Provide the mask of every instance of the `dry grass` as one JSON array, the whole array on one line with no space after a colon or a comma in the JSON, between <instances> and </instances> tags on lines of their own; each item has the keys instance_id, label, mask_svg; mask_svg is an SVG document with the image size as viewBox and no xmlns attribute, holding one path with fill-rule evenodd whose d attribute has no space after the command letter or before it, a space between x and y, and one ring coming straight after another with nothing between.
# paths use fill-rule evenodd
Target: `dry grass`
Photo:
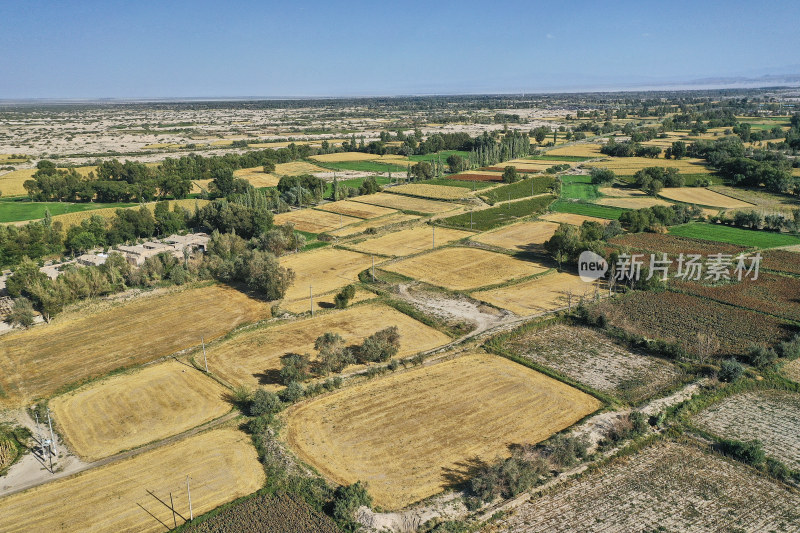
<instances>
[{"instance_id":1,"label":"dry grass","mask_svg":"<svg viewBox=\"0 0 800 533\"><path fill-rule=\"evenodd\" d=\"M544 272L547 268L539 264L514 258L507 255L474 248L440 248L430 253L411 257L381 268L428 283L454 290L465 290L499 283Z\"/></svg>"},{"instance_id":2,"label":"dry grass","mask_svg":"<svg viewBox=\"0 0 800 533\"><path fill-rule=\"evenodd\" d=\"M632 157L627 157L617 158L609 157L601 161L583 163L591 167L604 167L614 171L617 175L630 176L634 174L639 170L649 167L656 167L677 168L681 173L688 174L709 174L713 171L704 164L702 160L694 158L686 158L678 160L658 158Z\"/></svg>"},{"instance_id":3,"label":"dry grass","mask_svg":"<svg viewBox=\"0 0 800 533\"><path fill-rule=\"evenodd\" d=\"M718 193L705 188L697 187L682 187L678 188L665 188L659 193L662 197L676 201L720 208L738 208L753 207L753 205Z\"/></svg>"},{"instance_id":4,"label":"dry grass","mask_svg":"<svg viewBox=\"0 0 800 533\"><path fill-rule=\"evenodd\" d=\"M116 304L99 303L87 306L81 310L61 313L51 324L5 335L0 342L0 387L7 395L0 402L21 406L34 399L47 397L65 386L121 368L141 364L198 344L202 335L207 341L219 337L243 323L256 321L269 315L266 304L250 298L235 289L216 285L207 287L149 295Z\"/></svg>"},{"instance_id":5,"label":"dry grass","mask_svg":"<svg viewBox=\"0 0 800 533\"><path fill-rule=\"evenodd\" d=\"M441 363L365 383L301 405L289 412L287 440L301 457L338 483L366 482L376 503L382 507L397 509L437 493L466 477L470 466L481 460L490 461L499 456L509 456L509 445L538 442L571 425L602 405L596 399L553 379L505 359L483 354L471 354Z\"/></svg>"},{"instance_id":6,"label":"dry grass","mask_svg":"<svg viewBox=\"0 0 800 533\"><path fill-rule=\"evenodd\" d=\"M176 511L188 519L189 511L186 490L186 475L191 477L192 506L195 516L205 513L224 503L249 494L260 488L266 479L249 436L234 430L222 429L201 434L120 462L49 483L0 500L0 530L4 532L56 531L89 532L105 531L119 533L161 532L172 527L173 517L169 508L147 493L148 489L168 504L172 492Z\"/></svg>"},{"instance_id":7,"label":"dry grass","mask_svg":"<svg viewBox=\"0 0 800 533\"><path fill-rule=\"evenodd\" d=\"M560 224L549 222L532 221L534 222L525 222L504 227L497 230L475 236L471 240L489 245L511 250L526 251L537 248L550 238L558 228Z\"/></svg>"},{"instance_id":8,"label":"dry grass","mask_svg":"<svg viewBox=\"0 0 800 533\"><path fill-rule=\"evenodd\" d=\"M338 152L336 153L324 154L312 156L309 158L321 162L343 162L366 161L381 159L379 155L360 152Z\"/></svg>"},{"instance_id":9,"label":"dry grass","mask_svg":"<svg viewBox=\"0 0 800 533\"><path fill-rule=\"evenodd\" d=\"M257 188L266 187L276 187L280 179L277 175L269 173L263 172L263 166L259 167L256 167L240 169L234 171L234 177L247 180L250 184Z\"/></svg>"},{"instance_id":10,"label":"dry grass","mask_svg":"<svg viewBox=\"0 0 800 533\"><path fill-rule=\"evenodd\" d=\"M337 237L349 237L363 232L371 228L379 229L386 226L417 220L421 217L418 216L401 213L394 214L376 219L366 220L346 226L343 228L327 232L329 235Z\"/></svg>"},{"instance_id":11,"label":"dry grass","mask_svg":"<svg viewBox=\"0 0 800 533\"><path fill-rule=\"evenodd\" d=\"M637 198L648 197L649 195L639 189L613 186L614 187L604 187L597 189L603 196L623 198Z\"/></svg>"},{"instance_id":12,"label":"dry grass","mask_svg":"<svg viewBox=\"0 0 800 533\"><path fill-rule=\"evenodd\" d=\"M648 208L656 205L667 206L673 205L672 203L655 197L631 197L627 198L600 198L594 202L601 205L632 209Z\"/></svg>"},{"instance_id":13,"label":"dry grass","mask_svg":"<svg viewBox=\"0 0 800 533\"><path fill-rule=\"evenodd\" d=\"M371 258L366 255L350 251L331 248L323 249L309 252L289 255L280 258L280 264L295 271L295 281L285 295L283 302L287 303L301 299L306 300L309 295L309 285L313 285L313 293L321 295L339 289L351 283L357 282L359 272L371 266Z\"/></svg>"},{"instance_id":14,"label":"dry grass","mask_svg":"<svg viewBox=\"0 0 800 533\"><path fill-rule=\"evenodd\" d=\"M363 339L379 330L396 325L400 333L400 349L398 356L403 357L443 345L451 340L448 336L386 305L368 303L343 310L278 325L245 332L208 349L208 357L210 370L231 384L251 387L266 385L273 389L279 387L280 357L287 353L315 353L313 348L316 338L327 332L339 333L348 344L360 343Z\"/></svg>"},{"instance_id":15,"label":"dry grass","mask_svg":"<svg viewBox=\"0 0 800 533\"><path fill-rule=\"evenodd\" d=\"M168 361L157 365L149 366L136 372L117 375L56 398L49 403L54 413L54 419L61 434L71 450L85 460L92 461L105 457L180 433L223 415L231 409L230 403L225 401L226 389L194 368L177 361Z\"/></svg>"},{"instance_id":16,"label":"dry grass","mask_svg":"<svg viewBox=\"0 0 800 533\"><path fill-rule=\"evenodd\" d=\"M209 191L210 187L211 179L207 179L203 180L192 180L192 186L191 193L196 194L202 193L204 191Z\"/></svg>"},{"instance_id":17,"label":"dry grass","mask_svg":"<svg viewBox=\"0 0 800 533\"><path fill-rule=\"evenodd\" d=\"M441 213L453 210L459 206L455 204L437 201L386 193L376 193L374 194L355 197L355 201L401 210L428 214Z\"/></svg>"},{"instance_id":18,"label":"dry grass","mask_svg":"<svg viewBox=\"0 0 800 533\"><path fill-rule=\"evenodd\" d=\"M274 224L281 225L288 223L294 224L296 230L312 233L321 233L332 230L337 229L352 223L359 222L358 218L346 216L336 213L332 213L315 209L306 208L278 214L274 218Z\"/></svg>"},{"instance_id":19,"label":"dry grass","mask_svg":"<svg viewBox=\"0 0 800 533\"><path fill-rule=\"evenodd\" d=\"M397 213L396 210L379 206L361 203L348 200L343 200L334 202L326 203L317 209L363 219L370 219Z\"/></svg>"},{"instance_id":20,"label":"dry grass","mask_svg":"<svg viewBox=\"0 0 800 533\"><path fill-rule=\"evenodd\" d=\"M334 299L336 293L332 292L321 296L314 296L313 301L315 311L328 310L335 308ZM302 313L310 311L311 301L306 297L305 299L299 299L293 302L281 304L280 309L289 311L293 313ZM363 301L376 298L376 294L366 290L357 289L354 298L350 300L350 304L354 304Z\"/></svg>"},{"instance_id":21,"label":"dry grass","mask_svg":"<svg viewBox=\"0 0 800 533\"><path fill-rule=\"evenodd\" d=\"M747 466L703 451L692 445L667 442L657 444L638 453L628 456L531 499L514 510L513 514L493 526L492 531L565 533L578 530L585 532L673 531L690 532L716 531L721 532L792 531L800 521L800 496L794 491L757 473Z\"/></svg>"},{"instance_id":22,"label":"dry grass","mask_svg":"<svg viewBox=\"0 0 800 533\"><path fill-rule=\"evenodd\" d=\"M350 246L350 248L364 253L388 256L405 256L431 249L433 244L434 232L436 244L441 245L474 235L472 232L443 228L438 228L434 230L432 226L424 225L389 233L379 237L371 238Z\"/></svg>"},{"instance_id":23,"label":"dry grass","mask_svg":"<svg viewBox=\"0 0 800 533\"><path fill-rule=\"evenodd\" d=\"M103 217L108 221L115 217L117 208L106 208L94 210L76 212L53 216L53 221L61 222L65 230L73 226L81 224L82 221L88 219L94 215L99 215ZM176 204L193 212L198 207L202 207L209 203L209 200L193 199L185 199L181 200L169 200L170 211ZM149 210L154 211L156 202L143 204ZM132 206L124 209L140 209L140 206Z\"/></svg>"},{"instance_id":24,"label":"dry grass","mask_svg":"<svg viewBox=\"0 0 800 533\"><path fill-rule=\"evenodd\" d=\"M574 156L581 157L603 157L603 154L600 153L600 149L602 145L589 143L581 143L560 147L547 151L546 155ZM559 162L554 162L552 163L556 164Z\"/></svg>"},{"instance_id":25,"label":"dry grass","mask_svg":"<svg viewBox=\"0 0 800 533\"><path fill-rule=\"evenodd\" d=\"M597 222L604 225L610 223L610 220L596 217L567 213L551 213L538 217L543 220L561 224L562 223L580 226L585 221Z\"/></svg>"},{"instance_id":26,"label":"dry grass","mask_svg":"<svg viewBox=\"0 0 800 533\"><path fill-rule=\"evenodd\" d=\"M401 185L390 188L389 192L442 200L458 200L473 196L470 190L463 187L413 183L411 184Z\"/></svg>"},{"instance_id":27,"label":"dry grass","mask_svg":"<svg viewBox=\"0 0 800 533\"><path fill-rule=\"evenodd\" d=\"M27 191L23 187L24 182L30 179L37 170L35 167L31 169L22 169L0 174L0 191L4 197L27 195ZM95 171L97 167L93 166L77 167L75 169L81 176L86 176L91 172Z\"/></svg>"},{"instance_id":28,"label":"dry grass","mask_svg":"<svg viewBox=\"0 0 800 533\"><path fill-rule=\"evenodd\" d=\"M283 176L293 176L305 174L311 174L321 172L328 172L328 170L303 161L298 161L294 162L277 164L276 167L275 174Z\"/></svg>"},{"instance_id":29,"label":"dry grass","mask_svg":"<svg viewBox=\"0 0 800 533\"><path fill-rule=\"evenodd\" d=\"M578 276L568 273L553 273L542 277L507 287L472 293L473 297L509 311L521 316L527 316L566 307L568 303L569 292L572 291L572 306L576 305L581 297L591 298L594 294L595 285L581 281Z\"/></svg>"}]
</instances>

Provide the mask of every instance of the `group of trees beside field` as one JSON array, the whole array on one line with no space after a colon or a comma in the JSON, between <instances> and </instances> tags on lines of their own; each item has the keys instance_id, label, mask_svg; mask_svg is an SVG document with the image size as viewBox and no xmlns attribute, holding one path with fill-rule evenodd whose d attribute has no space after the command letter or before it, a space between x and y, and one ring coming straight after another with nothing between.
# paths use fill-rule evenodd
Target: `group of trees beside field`
<instances>
[{"instance_id":1,"label":"group of trees beside field","mask_svg":"<svg viewBox=\"0 0 800 533\"><path fill-rule=\"evenodd\" d=\"M631 141L616 142L614 139L610 139L606 144L602 146L600 150L603 154L615 157L641 157L656 158L661 154L662 150L659 146L644 146L637 142Z\"/></svg>"}]
</instances>

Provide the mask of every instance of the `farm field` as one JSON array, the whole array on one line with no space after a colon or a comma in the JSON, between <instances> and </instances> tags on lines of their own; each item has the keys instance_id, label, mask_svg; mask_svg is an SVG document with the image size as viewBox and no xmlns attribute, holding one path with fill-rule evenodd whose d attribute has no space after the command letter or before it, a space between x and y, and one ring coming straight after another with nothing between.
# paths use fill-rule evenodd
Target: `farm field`
<instances>
[{"instance_id":1,"label":"farm field","mask_svg":"<svg viewBox=\"0 0 800 533\"><path fill-rule=\"evenodd\" d=\"M390 188L386 192L409 195L441 200L459 200L471 196L470 191L463 187L417 183L401 185Z\"/></svg>"},{"instance_id":2,"label":"farm field","mask_svg":"<svg viewBox=\"0 0 800 533\"><path fill-rule=\"evenodd\" d=\"M390 233L377 237L369 238L356 244L348 245L352 249L364 253L388 256L406 256L432 249L434 238L437 246L445 244L472 236L474 233L466 231L444 228L437 228L427 225L423 225Z\"/></svg>"},{"instance_id":3,"label":"farm field","mask_svg":"<svg viewBox=\"0 0 800 533\"><path fill-rule=\"evenodd\" d=\"M366 204L349 200L339 200L341 201L332 202L321 205L317 209L329 212L342 214L349 217L353 217L363 219L370 219L398 213L396 210L374 205Z\"/></svg>"},{"instance_id":4,"label":"farm field","mask_svg":"<svg viewBox=\"0 0 800 533\"><path fill-rule=\"evenodd\" d=\"M800 433L796 432L800 424L800 395L791 392L766 390L745 393L729 397L709 407L694 417L693 422L701 428L723 438L745 441L756 439L761 442L767 455L779 460L793 470L800 469Z\"/></svg>"},{"instance_id":5,"label":"farm field","mask_svg":"<svg viewBox=\"0 0 800 533\"><path fill-rule=\"evenodd\" d=\"M112 204L96 203L40 202L21 201L14 199L2 199L0 202L0 223L26 221L40 219L44 218L47 210L53 216L66 214L76 212L88 211L100 209L117 208L135 206L139 204L127 203Z\"/></svg>"},{"instance_id":6,"label":"farm field","mask_svg":"<svg viewBox=\"0 0 800 533\"><path fill-rule=\"evenodd\" d=\"M347 309L318 315L314 317L248 331L208 348L209 366L212 372L231 384L252 387L264 385L277 389L280 385L278 373L281 367L280 357L288 353L314 353L314 341L325 332L339 333L347 344L356 344L375 332L390 326L397 326L400 333L400 350L397 357L405 357L446 344L451 340L448 336L386 305L374 303L366 303Z\"/></svg>"},{"instance_id":7,"label":"farm field","mask_svg":"<svg viewBox=\"0 0 800 533\"><path fill-rule=\"evenodd\" d=\"M380 159L379 155L360 152L339 152L335 153L323 154L311 156L310 159L321 162L330 163L328 162L361 161L366 161Z\"/></svg>"},{"instance_id":8,"label":"farm field","mask_svg":"<svg viewBox=\"0 0 800 533\"><path fill-rule=\"evenodd\" d=\"M442 213L453 210L458 207L458 204L419 198L415 198L401 195L380 192L375 194L356 197L355 201L406 211L410 211L418 213L433 214Z\"/></svg>"},{"instance_id":9,"label":"farm field","mask_svg":"<svg viewBox=\"0 0 800 533\"><path fill-rule=\"evenodd\" d=\"M504 346L518 355L555 370L581 383L634 404L655 396L681 382L681 373L676 367L660 359L633 352L592 328L559 324L536 331L525 332L505 342Z\"/></svg>"},{"instance_id":10,"label":"farm field","mask_svg":"<svg viewBox=\"0 0 800 533\"><path fill-rule=\"evenodd\" d=\"M598 187L591 183L591 177L587 175L577 175L575 176L562 176L561 199L567 199L580 200L589 201L599 197Z\"/></svg>"},{"instance_id":11,"label":"farm field","mask_svg":"<svg viewBox=\"0 0 800 533\"><path fill-rule=\"evenodd\" d=\"M472 237L471 240L485 244L511 250L524 251L530 251L533 249L539 249L541 245L551 237L558 228L559 224L548 222L532 221L534 222L523 222Z\"/></svg>"},{"instance_id":12,"label":"farm field","mask_svg":"<svg viewBox=\"0 0 800 533\"><path fill-rule=\"evenodd\" d=\"M679 187L675 188L665 188L660 191L659 196L672 200L687 203L706 206L730 209L738 208L753 207L753 205L702 187Z\"/></svg>"},{"instance_id":13,"label":"farm field","mask_svg":"<svg viewBox=\"0 0 800 533\"><path fill-rule=\"evenodd\" d=\"M550 207L551 211L559 213L572 214L596 218L601 218L609 220L617 220L625 210L617 207L604 206L593 204L579 202L559 200Z\"/></svg>"},{"instance_id":14,"label":"farm field","mask_svg":"<svg viewBox=\"0 0 800 533\"><path fill-rule=\"evenodd\" d=\"M71 227L80 224L83 220L88 219L94 215L100 215L109 220L116 216L117 207L112 208L98 209L87 211L78 211L61 215L53 216L53 221L61 222L65 231ZM170 211L177 205L192 212L208 204L209 200L197 199L184 199L180 200L169 200ZM142 205L153 212L155 208L156 202L149 202L151 203L137 204L128 209L139 209Z\"/></svg>"},{"instance_id":15,"label":"farm field","mask_svg":"<svg viewBox=\"0 0 800 533\"><path fill-rule=\"evenodd\" d=\"M491 204L529 197L544 193L551 192L555 184L555 180L550 177L535 177L518 181L518 182L493 188L480 194L481 197Z\"/></svg>"},{"instance_id":16,"label":"farm field","mask_svg":"<svg viewBox=\"0 0 800 533\"><path fill-rule=\"evenodd\" d=\"M746 278L740 282L732 282L712 286L692 281L686 281L674 280L671 286L680 291L741 307L763 312L800 322L800 301L796 298L800 293L800 278L768 273L760 272L757 280ZM737 277L732 274L733 279Z\"/></svg>"},{"instance_id":17,"label":"farm field","mask_svg":"<svg viewBox=\"0 0 800 533\"><path fill-rule=\"evenodd\" d=\"M494 166L486 167L486 170L498 172L503 172L507 166L514 166L518 172L527 173L543 173L549 168L556 165L567 165L574 166L576 163L561 161L557 162L549 161L538 161L526 159L517 159L504 162Z\"/></svg>"},{"instance_id":18,"label":"farm field","mask_svg":"<svg viewBox=\"0 0 800 533\"><path fill-rule=\"evenodd\" d=\"M740 531L745 532L768 531L790 531L800 520L800 495L738 463L701 450L692 445L667 442L653 445L636 454L618 460L595 472L586 474L542 495L533 498L488 530L510 532L570 532L578 528L587 532L632 531Z\"/></svg>"},{"instance_id":19,"label":"farm field","mask_svg":"<svg viewBox=\"0 0 800 533\"><path fill-rule=\"evenodd\" d=\"M612 186L610 187L599 187L598 192L602 195L607 197L622 198L646 198L651 196L648 195L640 189L631 187Z\"/></svg>"},{"instance_id":20,"label":"farm field","mask_svg":"<svg viewBox=\"0 0 800 533\"><path fill-rule=\"evenodd\" d=\"M502 172L492 172L484 170L472 170L470 171L466 171L449 176L450 179L466 181L491 182L495 182L502 183Z\"/></svg>"},{"instance_id":21,"label":"farm field","mask_svg":"<svg viewBox=\"0 0 800 533\"><path fill-rule=\"evenodd\" d=\"M348 237L362 233L371 228L378 229L397 224L418 220L420 217L416 215L412 215L398 212L394 214L378 218L365 220L351 224L342 228L325 232L334 237Z\"/></svg>"},{"instance_id":22,"label":"farm field","mask_svg":"<svg viewBox=\"0 0 800 533\"><path fill-rule=\"evenodd\" d=\"M800 359L796 359L789 362L784 365L781 370L784 375L788 378L800 384Z\"/></svg>"},{"instance_id":23,"label":"farm field","mask_svg":"<svg viewBox=\"0 0 800 533\"><path fill-rule=\"evenodd\" d=\"M595 201L598 205L622 208L623 209L635 209L648 208L656 205L665 206L673 205L672 203L659 198L649 197L616 198L601 198Z\"/></svg>"},{"instance_id":24,"label":"farm field","mask_svg":"<svg viewBox=\"0 0 800 533\"><path fill-rule=\"evenodd\" d=\"M247 180L250 184L257 188L268 187L277 187L280 178L274 174L264 172L263 167L256 167L240 169L234 171L234 177Z\"/></svg>"},{"instance_id":25,"label":"farm field","mask_svg":"<svg viewBox=\"0 0 800 533\"><path fill-rule=\"evenodd\" d=\"M202 335L208 341L225 334L239 325L263 319L270 314L267 305L226 286L214 285L204 287L143 296L133 300L111 305L97 304L78 311L61 313L48 325L4 335L0 344L0 387L5 393L0 402L17 406L35 399L49 396L65 386L121 368L148 362L186 348L198 345ZM102 324L102 331L98 333L97 324Z\"/></svg>"},{"instance_id":26,"label":"farm field","mask_svg":"<svg viewBox=\"0 0 800 533\"><path fill-rule=\"evenodd\" d=\"M25 181L29 180L37 170L35 167L30 169L24 169L14 170L7 173L0 174L0 191L3 197L20 196L27 196L27 192L23 185ZM96 166L86 166L84 167L75 167L76 171L84 177L95 170Z\"/></svg>"},{"instance_id":27,"label":"farm field","mask_svg":"<svg viewBox=\"0 0 800 533\"><path fill-rule=\"evenodd\" d=\"M550 195L542 195L537 197L504 203L495 207L467 212L438 220L442 224L458 228L469 229L484 231L540 214L553 202L554 197Z\"/></svg>"},{"instance_id":28,"label":"farm field","mask_svg":"<svg viewBox=\"0 0 800 533\"><path fill-rule=\"evenodd\" d=\"M321 295L341 288L351 283L358 281L358 273L371 265L371 258L363 254L345 250L328 248L319 250L283 256L279 260L281 266L295 271L295 281L286 292L283 302L287 303L301 299L306 300L309 295L309 285L313 285L313 293Z\"/></svg>"},{"instance_id":29,"label":"farm field","mask_svg":"<svg viewBox=\"0 0 800 533\"><path fill-rule=\"evenodd\" d=\"M301 457L338 483L367 482L376 504L391 509L400 508L441 491L466 474L469 462L509 455L509 445L538 442L574 423L602 406L598 400L560 382L503 358L481 354L470 354L437 364L367 382L300 405L288 413L288 442Z\"/></svg>"},{"instance_id":30,"label":"farm field","mask_svg":"<svg viewBox=\"0 0 800 533\"><path fill-rule=\"evenodd\" d=\"M479 249L455 247L438 249L429 253L412 257L382 267L380 268L428 283L454 290L463 290L501 283L514 279L534 275L546 271L547 267L533 262L517 259L507 255Z\"/></svg>"},{"instance_id":31,"label":"farm field","mask_svg":"<svg viewBox=\"0 0 800 533\"><path fill-rule=\"evenodd\" d=\"M307 297L280 305L280 309L299 314L300 313L309 312L311 303ZM334 291L325 295L319 296L314 296L313 301L315 312L318 311L334 309L335 305L334 299L336 294ZM367 290L357 289L354 297L349 302L350 305L363 301L376 298L376 294Z\"/></svg>"},{"instance_id":32,"label":"farm field","mask_svg":"<svg viewBox=\"0 0 800 533\"><path fill-rule=\"evenodd\" d=\"M407 172L407 164L397 164L399 161L392 159L383 160L378 158L371 160L353 161L319 162L320 165L332 170L378 173L394 172L398 174L403 174Z\"/></svg>"},{"instance_id":33,"label":"farm field","mask_svg":"<svg viewBox=\"0 0 800 533\"><path fill-rule=\"evenodd\" d=\"M601 144L583 143L571 144L573 145L564 146L549 150L545 154L549 156L587 157L589 158L606 157L600 152Z\"/></svg>"},{"instance_id":34,"label":"farm field","mask_svg":"<svg viewBox=\"0 0 800 533\"><path fill-rule=\"evenodd\" d=\"M363 183L368 177L360 177L356 178L337 180L340 187L348 187L357 189L360 188ZM333 194L333 181L327 181L325 187L325 191L323 195L326 198L332 198ZM372 176L380 187L391 182L390 178L377 175L379 176Z\"/></svg>"},{"instance_id":35,"label":"farm field","mask_svg":"<svg viewBox=\"0 0 800 533\"><path fill-rule=\"evenodd\" d=\"M743 354L751 344L771 345L790 336L794 328L777 318L689 295L671 292L655 293L637 291L599 304L590 313L603 313L610 324L647 338L658 338L679 344L690 353L696 353L697 333L714 334L721 343L715 355L726 356Z\"/></svg>"},{"instance_id":36,"label":"farm field","mask_svg":"<svg viewBox=\"0 0 800 533\"><path fill-rule=\"evenodd\" d=\"M766 252L762 253L763 257L761 267L766 269L795 274L800 274L800 253L784 250L771 250Z\"/></svg>"},{"instance_id":37,"label":"farm field","mask_svg":"<svg viewBox=\"0 0 800 533\"><path fill-rule=\"evenodd\" d=\"M171 493L175 496L175 510L188 518L189 511L186 490L186 475L191 476L192 505L195 516L205 513L222 504L253 492L263 486L265 475L247 435L232 429L221 429L203 433L113 464L45 484L30 490L0 499L0 515L3 519L0 529L3 533L36 531L113 532L163 532L166 524L174 524L171 509L146 492L151 491L159 498L168 501Z\"/></svg>"},{"instance_id":38,"label":"farm field","mask_svg":"<svg viewBox=\"0 0 800 533\"><path fill-rule=\"evenodd\" d=\"M97 383L93 383L49 401L58 431L65 439L71 450L85 460L92 461L180 433L221 416L231 410L231 404L223 399L228 390L188 365L175 361L167 361L135 372L116 375Z\"/></svg>"},{"instance_id":39,"label":"farm field","mask_svg":"<svg viewBox=\"0 0 800 533\"><path fill-rule=\"evenodd\" d=\"M676 168L681 174L711 174L713 171L704 164L703 160L694 158L685 158L678 160L672 159L637 157L625 157L617 158L605 156L600 156L606 158L601 161L586 162L585 165L591 167L604 167L614 171L617 175L624 176L632 176L639 170L649 167L653 167Z\"/></svg>"},{"instance_id":40,"label":"farm field","mask_svg":"<svg viewBox=\"0 0 800 533\"><path fill-rule=\"evenodd\" d=\"M577 305L581 297L588 298L593 298L595 291L595 285L584 282L576 275L564 272L560 273L554 272L541 277L506 287L471 293L472 297L512 312L520 316L528 316L558 309L568 305L569 292L572 291L573 305Z\"/></svg>"},{"instance_id":41,"label":"farm field","mask_svg":"<svg viewBox=\"0 0 800 533\"><path fill-rule=\"evenodd\" d=\"M237 503L210 518L199 523L195 523L185 530L190 533L218 533L228 531L242 533L337 533L341 531L328 516L313 509L300 497L283 493L273 495L259 495Z\"/></svg>"},{"instance_id":42,"label":"farm field","mask_svg":"<svg viewBox=\"0 0 800 533\"><path fill-rule=\"evenodd\" d=\"M322 172L326 172L329 170L304 161L294 161L296 162L282 163L277 164L275 170L275 174L282 176L295 176L305 174L310 174Z\"/></svg>"},{"instance_id":43,"label":"farm field","mask_svg":"<svg viewBox=\"0 0 800 533\"><path fill-rule=\"evenodd\" d=\"M332 230L337 229L360 220L358 218L346 216L336 213L332 213L315 209L306 208L278 214L274 216L274 224L281 225L291 222L295 227L295 229L310 233L321 233Z\"/></svg>"},{"instance_id":44,"label":"farm field","mask_svg":"<svg viewBox=\"0 0 800 533\"><path fill-rule=\"evenodd\" d=\"M697 239L721 242L749 247L770 248L796 245L800 244L800 237L793 235L763 231L744 229L716 224L696 223L691 223L682 225L670 227L669 234Z\"/></svg>"},{"instance_id":45,"label":"farm field","mask_svg":"<svg viewBox=\"0 0 800 533\"><path fill-rule=\"evenodd\" d=\"M785 211L800 207L800 203L792 197L787 195L771 193L763 190L747 189L740 187L735 187L720 185L716 185L708 188L711 191L746 203L756 207L769 209L777 211Z\"/></svg>"},{"instance_id":46,"label":"farm field","mask_svg":"<svg viewBox=\"0 0 800 533\"><path fill-rule=\"evenodd\" d=\"M597 222L603 224L607 224L610 220L608 219L569 213L563 213L557 212L555 213L549 213L540 217L541 220L548 221L559 224L569 224L578 226L582 225L585 221Z\"/></svg>"},{"instance_id":47,"label":"farm field","mask_svg":"<svg viewBox=\"0 0 800 533\"><path fill-rule=\"evenodd\" d=\"M670 256L677 256L682 253L686 255L692 254L705 255L717 253L722 253L735 256L748 251L747 247L726 243L722 243L667 234L645 233L629 233L612 238L609 243L616 246L657 253L666 253Z\"/></svg>"}]
</instances>

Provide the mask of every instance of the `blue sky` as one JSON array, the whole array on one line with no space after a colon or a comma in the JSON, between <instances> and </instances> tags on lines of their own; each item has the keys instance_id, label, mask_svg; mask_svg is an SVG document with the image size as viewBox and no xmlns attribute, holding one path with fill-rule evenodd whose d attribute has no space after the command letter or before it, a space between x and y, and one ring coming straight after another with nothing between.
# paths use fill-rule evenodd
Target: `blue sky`
<instances>
[{"instance_id":1,"label":"blue sky","mask_svg":"<svg viewBox=\"0 0 800 533\"><path fill-rule=\"evenodd\" d=\"M567 89L623 88L635 84L659 85L698 78L774 74L800 74L799 1L651 2L467 1L343 2L298 2L150 1L14 2L0 0L0 98L83 98L372 95L448 93L527 92Z\"/></svg>"}]
</instances>

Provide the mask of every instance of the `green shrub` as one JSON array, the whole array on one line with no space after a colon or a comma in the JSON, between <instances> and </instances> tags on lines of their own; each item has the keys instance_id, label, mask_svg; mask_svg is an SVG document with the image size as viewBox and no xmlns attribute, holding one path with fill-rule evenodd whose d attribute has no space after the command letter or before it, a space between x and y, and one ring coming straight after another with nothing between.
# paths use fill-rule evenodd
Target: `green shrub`
<instances>
[{"instance_id":1,"label":"green shrub","mask_svg":"<svg viewBox=\"0 0 800 533\"><path fill-rule=\"evenodd\" d=\"M365 486L359 480L355 483L347 486L340 486L335 492L332 507L332 511L333 517L341 527L347 531L354 531L360 527L355 521L355 513L361 506L371 507L372 503L372 498L368 493Z\"/></svg>"},{"instance_id":2,"label":"green shrub","mask_svg":"<svg viewBox=\"0 0 800 533\"><path fill-rule=\"evenodd\" d=\"M742 462L754 466L758 466L762 464L767 460L761 442L757 440L743 441L728 439L724 439L719 442L719 447L722 453Z\"/></svg>"},{"instance_id":3,"label":"green shrub","mask_svg":"<svg viewBox=\"0 0 800 533\"><path fill-rule=\"evenodd\" d=\"M731 383L735 382L740 379L744 372L743 365L734 358L730 358L722 361L718 375L720 381Z\"/></svg>"},{"instance_id":4,"label":"green shrub","mask_svg":"<svg viewBox=\"0 0 800 533\"><path fill-rule=\"evenodd\" d=\"M283 409L284 405L276 393L262 389L259 389L254 393L248 409L250 416L258 417L279 412Z\"/></svg>"}]
</instances>

